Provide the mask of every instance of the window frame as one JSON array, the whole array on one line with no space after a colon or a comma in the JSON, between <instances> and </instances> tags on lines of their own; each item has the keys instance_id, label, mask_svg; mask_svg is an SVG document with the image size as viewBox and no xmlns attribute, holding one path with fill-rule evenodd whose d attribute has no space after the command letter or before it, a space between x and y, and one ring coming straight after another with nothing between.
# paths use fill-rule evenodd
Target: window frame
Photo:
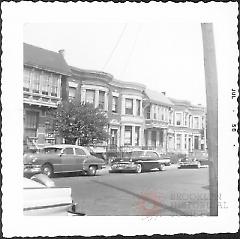
<instances>
[{"instance_id":1,"label":"window frame","mask_svg":"<svg viewBox=\"0 0 240 239\"><path fill-rule=\"evenodd\" d=\"M129 98L126 98L125 101L125 114L128 115L133 115L133 99ZM128 108L127 106L127 102L131 102L131 108Z\"/></svg>"}]
</instances>

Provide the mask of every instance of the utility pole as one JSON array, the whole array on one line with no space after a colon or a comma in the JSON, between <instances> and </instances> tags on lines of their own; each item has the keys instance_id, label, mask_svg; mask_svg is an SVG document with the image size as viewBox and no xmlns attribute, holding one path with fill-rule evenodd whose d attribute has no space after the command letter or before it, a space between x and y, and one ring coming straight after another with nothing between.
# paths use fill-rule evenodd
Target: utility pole
<instances>
[{"instance_id":1,"label":"utility pole","mask_svg":"<svg viewBox=\"0 0 240 239\"><path fill-rule=\"evenodd\" d=\"M207 141L209 161L209 166L210 204L210 216L218 216L218 92L217 73L216 60L214 40L213 27L213 23L202 23L201 26L202 30L202 34L204 55L205 79L206 90L207 104Z\"/></svg>"}]
</instances>

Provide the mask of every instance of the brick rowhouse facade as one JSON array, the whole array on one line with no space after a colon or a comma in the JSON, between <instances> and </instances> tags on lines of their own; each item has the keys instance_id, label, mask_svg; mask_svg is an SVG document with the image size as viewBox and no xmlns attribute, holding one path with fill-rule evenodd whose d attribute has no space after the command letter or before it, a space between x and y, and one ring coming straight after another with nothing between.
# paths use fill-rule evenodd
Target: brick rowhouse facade
<instances>
[{"instance_id":1,"label":"brick rowhouse facade","mask_svg":"<svg viewBox=\"0 0 240 239\"><path fill-rule=\"evenodd\" d=\"M206 136L205 123L206 117L205 108L201 106L193 106L190 102L167 98L164 92L158 92L147 89L145 85L133 82L127 82L116 79L111 74L99 71L87 70L67 65L65 60L63 50L57 53L26 44L24 44L24 84L23 88L24 96L24 140L40 147L44 145L56 143L56 138L48 129L48 122L46 119L46 113L49 108L56 108L58 102L63 99L80 98L82 102L87 102L92 103L106 113L109 120L108 130L110 137L108 141L96 146L102 149L119 147L138 148L153 148L164 153L168 152L185 153L192 152L196 150L206 151Z\"/></svg>"}]
</instances>

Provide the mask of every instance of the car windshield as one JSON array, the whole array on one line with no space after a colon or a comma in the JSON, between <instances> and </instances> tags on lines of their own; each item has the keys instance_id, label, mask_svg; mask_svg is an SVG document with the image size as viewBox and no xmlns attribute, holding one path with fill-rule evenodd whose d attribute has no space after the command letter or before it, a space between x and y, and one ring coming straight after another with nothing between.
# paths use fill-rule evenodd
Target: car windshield
<instances>
[{"instance_id":1,"label":"car windshield","mask_svg":"<svg viewBox=\"0 0 240 239\"><path fill-rule=\"evenodd\" d=\"M132 157L136 157L143 156L144 155L144 151L133 151L132 153Z\"/></svg>"},{"instance_id":2,"label":"car windshield","mask_svg":"<svg viewBox=\"0 0 240 239\"><path fill-rule=\"evenodd\" d=\"M53 147L51 148L44 148L42 151L42 153L49 154L56 154L61 152L62 148L59 148Z\"/></svg>"}]
</instances>

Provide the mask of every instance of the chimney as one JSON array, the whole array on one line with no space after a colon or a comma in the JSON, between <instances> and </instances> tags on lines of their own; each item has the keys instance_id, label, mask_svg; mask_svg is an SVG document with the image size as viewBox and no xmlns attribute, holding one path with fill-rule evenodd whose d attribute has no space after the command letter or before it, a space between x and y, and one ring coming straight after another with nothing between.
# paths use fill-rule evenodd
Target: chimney
<instances>
[{"instance_id":1,"label":"chimney","mask_svg":"<svg viewBox=\"0 0 240 239\"><path fill-rule=\"evenodd\" d=\"M165 97L166 93L165 91L164 91L162 92L161 92Z\"/></svg>"},{"instance_id":2,"label":"chimney","mask_svg":"<svg viewBox=\"0 0 240 239\"><path fill-rule=\"evenodd\" d=\"M58 52L62 55L63 58L65 58L65 50L64 49L60 49Z\"/></svg>"}]
</instances>

